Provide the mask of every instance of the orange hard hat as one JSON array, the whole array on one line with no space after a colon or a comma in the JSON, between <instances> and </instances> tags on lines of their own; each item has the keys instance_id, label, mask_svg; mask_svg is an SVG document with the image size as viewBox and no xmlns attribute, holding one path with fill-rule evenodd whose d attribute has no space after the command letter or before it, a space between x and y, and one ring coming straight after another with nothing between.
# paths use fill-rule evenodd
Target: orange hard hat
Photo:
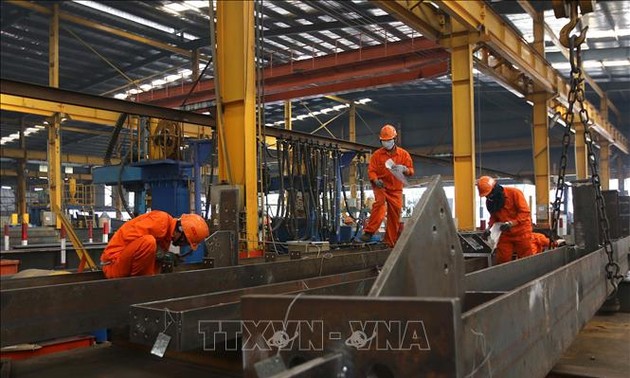
<instances>
[{"instance_id":1,"label":"orange hard hat","mask_svg":"<svg viewBox=\"0 0 630 378\"><path fill-rule=\"evenodd\" d=\"M477 184L478 192L480 197L485 197L491 193L494 188L496 184L496 182L492 177L488 176L482 176L477 180Z\"/></svg>"},{"instance_id":2,"label":"orange hard hat","mask_svg":"<svg viewBox=\"0 0 630 378\"><path fill-rule=\"evenodd\" d=\"M395 127L389 124L385 124L382 128L380 132L380 140L391 140L395 138L396 138L397 134Z\"/></svg>"},{"instance_id":3,"label":"orange hard hat","mask_svg":"<svg viewBox=\"0 0 630 378\"><path fill-rule=\"evenodd\" d=\"M209 235L209 228L205 220L200 216L196 214L184 214L180 217L181 227L183 232L191 248L191 249L195 250L200 242L204 241Z\"/></svg>"}]
</instances>

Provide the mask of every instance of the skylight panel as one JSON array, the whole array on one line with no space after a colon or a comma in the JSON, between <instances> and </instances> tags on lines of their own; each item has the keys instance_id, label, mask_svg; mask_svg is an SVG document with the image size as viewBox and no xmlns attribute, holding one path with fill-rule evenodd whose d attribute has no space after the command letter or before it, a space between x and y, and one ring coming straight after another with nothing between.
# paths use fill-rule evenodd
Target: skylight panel
<instances>
[{"instance_id":1,"label":"skylight panel","mask_svg":"<svg viewBox=\"0 0 630 378\"><path fill-rule=\"evenodd\" d=\"M319 19L325 22L332 22L336 21L335 19L327 15L322 15L318 16Z\"/></svg>"},{"instance_id":2,"label":"skylight panel","mask_svg":"<svg viewBox=\"0 0 630 378\"><path fill-rule=\"evenodd\" d=\"M382 16L387 15L387 12L379 8L371 8L373 9L369 9L368 12L375 16Z\"/></svg>"},{"instance_id":3,"label":"skylight panel","mask_svg":"<svg viewBox=\"0 0 630 378\"><path fill-rule=\"evenodd\" d=\"M283 15L289 15L292 14L288 11L270 2L263 2L264 6L277 13Z\"/></svg>"}]
</instances>

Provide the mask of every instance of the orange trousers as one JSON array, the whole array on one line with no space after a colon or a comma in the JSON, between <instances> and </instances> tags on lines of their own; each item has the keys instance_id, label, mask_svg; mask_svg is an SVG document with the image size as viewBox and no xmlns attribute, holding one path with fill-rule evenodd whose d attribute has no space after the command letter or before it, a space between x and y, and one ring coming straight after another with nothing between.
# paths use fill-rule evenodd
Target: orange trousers
<instances>
[{"instance_id":1,"label":"orange trousers","mask_svg":"<svg viewBox=\"0 0 630 378\"><path fill-rule=\"evenodd\" d=\"M115 278L135 276L155 275L158 269L156 258L157 248L156 238L151 235L145 235L124 247L124 248L110 264L103 266L103 271L106 278Z\"/></svg>"},{"instance_id":2,"label":"orange trousers","mask_svg":"<svg viewBox=\"0 0 630 378\"><path fill-rule=\"evenodd\" d=\"M531 247L531 234L529 232L519 236L512 236L508 238L501 236L496 248L496 264L508 262L512 260L513 253L516 253L518 258L530 256L534 254Z\"/></svg>"},{"instance_id":3,"label":"orange trousers","mask_svg":"<svg viewBox=\"0 0 630 378\"><path fill-rule=\"evenodd\" d=\"M393 190L381 189L374 187L373 190L375 197L375 201L372 207L371 214L364 229L365 233L375 233L380 226L387 212L387 221L384 242L392 248L398 239L400 228L400 219L402 208L402 190Z\"/></svg>"}]
</instances>

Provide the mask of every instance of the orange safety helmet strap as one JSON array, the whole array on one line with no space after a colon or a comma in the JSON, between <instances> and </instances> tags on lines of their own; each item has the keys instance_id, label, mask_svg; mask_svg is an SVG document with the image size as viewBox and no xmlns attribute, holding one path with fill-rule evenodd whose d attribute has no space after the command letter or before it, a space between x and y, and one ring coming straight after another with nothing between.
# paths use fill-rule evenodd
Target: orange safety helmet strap
<instances>
[{"instance_id":1,"label":"orange safety helmet strap","mask_svg":"<svg viewBox=\"0 0 630 378\"><path fill-rule=\"evenodd\" d=\"M395 138L396 138L397 134L395 127L389 124L385 124L381 129L380 134L380 140L391 140Z\"/></svg>"},{"instance_id":2,"label":"orange safety helmet strap","mask_svg":"<svg viewBox=\"0 0 630 378\"><path fill-rule=\"evenodd\" d=\"M205 220L200 216L196 214L183 214L180 218L181 227L184 234L192 250L196 249L199 243L203 242L209 235L209 228Z\"/></svg>"},{"instance_id":3,"label":"orange safety helmet strap","mask_svg":"<svg viewBox=\"0 0 630 378\"><path fill-rule=\"evenodd\" d=\"M477 184L478 192L480 197L485 197L489 195L492 191L496 185L496 182L492 177L488 176L482 176L477 180Z\"/></svg>"}]
</instances>

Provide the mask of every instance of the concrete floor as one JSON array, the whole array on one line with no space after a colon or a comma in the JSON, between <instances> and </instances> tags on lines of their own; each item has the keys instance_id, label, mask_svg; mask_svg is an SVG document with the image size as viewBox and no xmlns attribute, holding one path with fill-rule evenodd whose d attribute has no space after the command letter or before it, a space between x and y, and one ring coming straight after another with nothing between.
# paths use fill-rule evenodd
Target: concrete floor
<instances>
[{"instance_id":1,"label":"concrete floor","mask_svg":"<svg viewBox=\"0 0 630 378\"><path fill-rule=\"evenodd\" d=\"M630 313L615 313L608 315L598 314L588 323L561 358L547 378L572 377L589 377L626 378L630 377Z\"/></svg>"}]
</instances>

